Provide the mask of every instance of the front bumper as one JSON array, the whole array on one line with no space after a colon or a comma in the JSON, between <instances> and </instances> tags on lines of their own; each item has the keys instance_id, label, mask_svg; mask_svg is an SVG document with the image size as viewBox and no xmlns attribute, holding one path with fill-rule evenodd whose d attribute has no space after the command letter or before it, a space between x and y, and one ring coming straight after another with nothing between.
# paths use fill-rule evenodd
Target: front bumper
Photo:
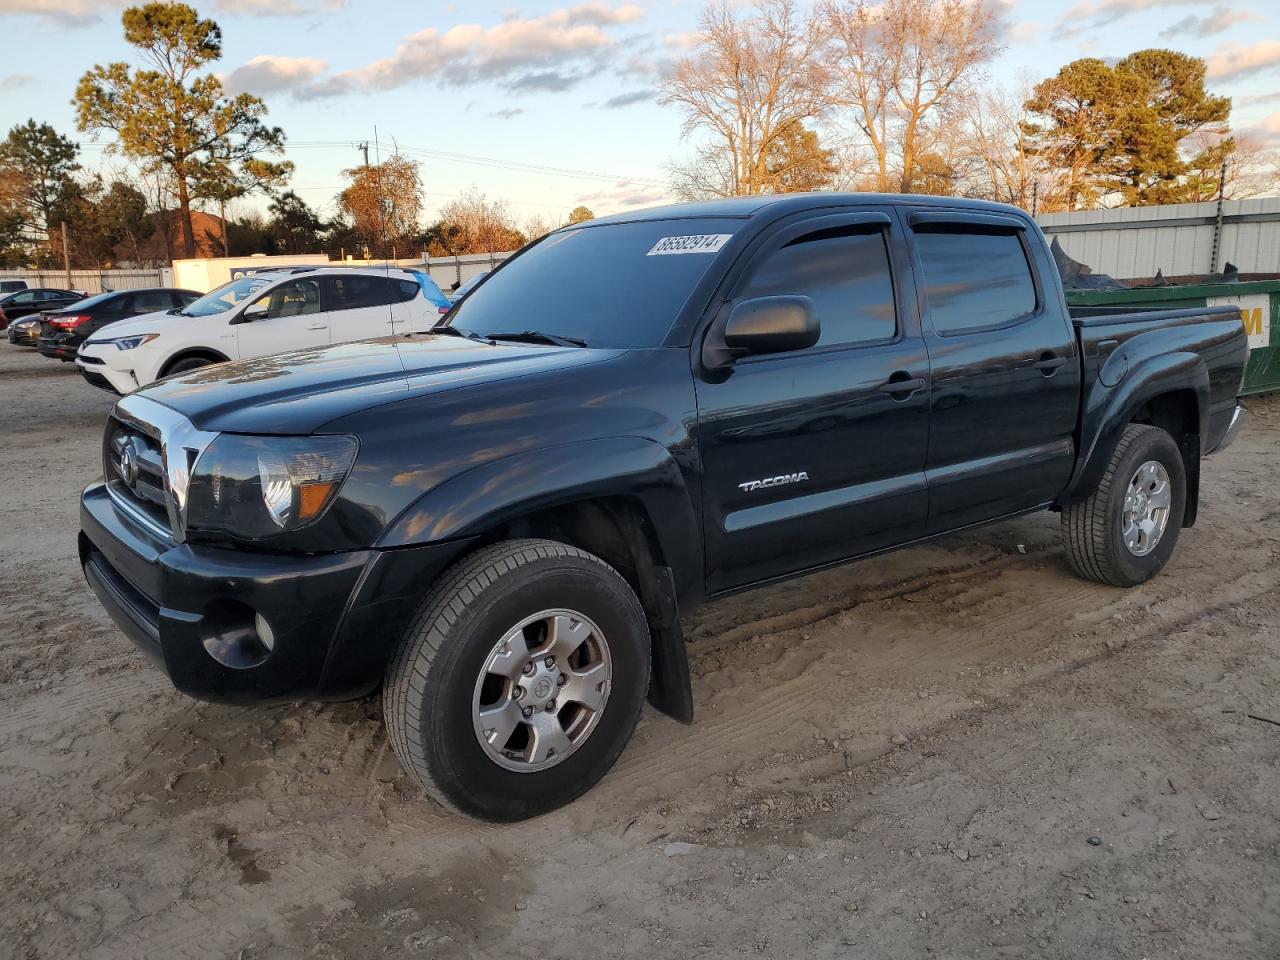
<instances>
[{"instance_id":1,"label":"front bumper","mask_svg":"<svg viewBox=\"0 0 1280 960\"><path fill-rule=\"evenodd\" d=\"M111 345L107 345L107 349L97 346L87 346L82 345L76 354L75 361L85 378L99 387L105 382L106 387L122 395L137 390L140 384L132 369L118 368L112 364L121 363L118 356L112 355L121 353Z\"/></svg>"},{"instance_id":2,"label":"front bumper","mask_svg":"<svg viewBox=\"0 0 1280 960\"><path fill-rule=\"evenodd\" d=\"M458 542L390 551L369 550L317 555L271 554L163 541L118 510L100 481L82 494L79 554L86 579L115 623L186 694L215 702L256 703L311 699L346 699L366 695L379 685L388 660L430 582L466 545ZM261 621L269 625L270 647L262 645Z\"/></svg>"},{"instance_id":3,"label":"front bumper","mask_svg":"<svg viewBox=\"0 0 1280 960\"><path fill-rule=\"evenodd\" d=\"M37 347L40 326L23 326L21 319L10 324L8 331L9 342L15 345Z\"/></svg>"}]
</instances>

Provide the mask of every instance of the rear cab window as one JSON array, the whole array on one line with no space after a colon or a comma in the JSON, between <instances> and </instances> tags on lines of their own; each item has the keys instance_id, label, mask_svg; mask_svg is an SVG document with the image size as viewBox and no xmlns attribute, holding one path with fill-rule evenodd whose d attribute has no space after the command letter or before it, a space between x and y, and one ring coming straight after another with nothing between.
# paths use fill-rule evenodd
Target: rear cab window
<instances>
[{"instance_id":1,"label":"rear cab window","mask_svg":"<svg viewBox=\"0 0 1280 960\"><path fill-rule=\"evenodd\" d=\"M977 224L925 224L914 229L914 238L929 315L936 333L946 336L1010 325L1032 316L1038 307L1036 286L1020 231Z\"/></svg>"},{"instance_id":2,"label":"rear cab window","mask_svg":"<svg viewBox=\"0 0 1280 960\"><path fill-rule=\"evenodd\" d=\"M735 218L688 218L588 225L549 235L502 265L457 304L447 322L459 330L483 335L531 331L585 341L592 348L647 348L661 345L692 291L743 221Z\"/></svg>"}]
</instances>

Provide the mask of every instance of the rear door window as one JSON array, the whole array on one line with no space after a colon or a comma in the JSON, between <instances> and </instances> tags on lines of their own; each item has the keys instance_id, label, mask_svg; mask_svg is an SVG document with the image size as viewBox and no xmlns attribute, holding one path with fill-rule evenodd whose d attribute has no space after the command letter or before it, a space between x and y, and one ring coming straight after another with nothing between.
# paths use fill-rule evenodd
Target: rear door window
<instances>
[{"instance_id":1,"label":"rear door window","mask_svg":"<svg viewBox=\"0 0 1280 960\"><path fill-rule=\"evenodd\" d=\"M129 308L131 312L138 314L169 310L174 306L168 291L158 290L156 291L141 291L133 295L131 303Z\"/></svg>"},{"instance_id":2,"label":"rear door window","mask_svg":"<svg viewBox=\"0 0 1280 960\"><path fill-rule=\"evenodd\" d=\"M1036 288L1019 231L965 226L960 228L916 229L915 243L921 266L929 314L936 332L946 335L1007 325L1034 314L1037 306Z\"/></svg>"},{"instance_id":3,"label":"rear door window","mask_svg":"<svg viewBox=\"0 0 1280 960\"><path fill-rule=\"evenodd\" d=\"M328 309L334 310L357 309L386 305L399 299L399 289L390 281L383 278L360 275L330 277L330 301Z\"/></svg>"}]
</instances>

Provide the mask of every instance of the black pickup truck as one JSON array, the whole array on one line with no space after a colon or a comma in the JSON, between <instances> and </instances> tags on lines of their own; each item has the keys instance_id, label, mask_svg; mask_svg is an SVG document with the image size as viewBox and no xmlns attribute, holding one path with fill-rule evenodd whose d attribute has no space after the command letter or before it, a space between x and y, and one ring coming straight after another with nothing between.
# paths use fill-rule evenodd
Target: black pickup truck
<instances>
[{"instance_id":1,"label":"black pickup truck","mask_svg":"<svg viewBox=\"0 0 1280 960\"><path fill-rule=\"evenodd\" d=\"M79 552L88 581L120 627L189 695L234 703L363 697L381 687L390 742L409 774L437 801L472 816L513 821L568 803L605 775L630 737L644 701L685 722L694 712L680 615L700 601L999 519L1046 509L1060 511L1066 558L1080 575L1115 587L1141 584L1163 567L1197 511L1200 459L1228 444L1238 428L1247 339L1236 309L1158 311L1072 319L1042 233L1022 211L996 204L916 197L817 194L724 200L604 218L553 233L509 259L455 308L432 335L351 343L212 367L172 377L121 399L109 417L103 447L105 477L83 492Z\"/></svg>"}]
</instances>

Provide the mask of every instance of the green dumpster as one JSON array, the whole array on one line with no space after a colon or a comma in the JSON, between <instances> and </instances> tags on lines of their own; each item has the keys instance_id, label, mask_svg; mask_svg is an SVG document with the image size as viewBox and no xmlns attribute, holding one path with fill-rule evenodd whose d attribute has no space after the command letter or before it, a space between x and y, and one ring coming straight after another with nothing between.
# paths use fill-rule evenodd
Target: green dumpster
<instances>
[{"instance_id":1,"label":"green dumpster","mask_svg":"<svg viewBox=\"0 0 1280 960\"><path fill-rule=\"evenodd\" d=\"M1250 353L1242 393L1253 394L1280 389L1280 332L1272 333L1274 322L1280 321L1280 280L1195 284L1160 287L1144 287L1110 290L1067 289L1066 294L1068 305L1073 308L1091 308L1170 309L1186 307L1234 306L1240 309L1243 322L1249 335Z\"/></svg>"}]
</instances>

